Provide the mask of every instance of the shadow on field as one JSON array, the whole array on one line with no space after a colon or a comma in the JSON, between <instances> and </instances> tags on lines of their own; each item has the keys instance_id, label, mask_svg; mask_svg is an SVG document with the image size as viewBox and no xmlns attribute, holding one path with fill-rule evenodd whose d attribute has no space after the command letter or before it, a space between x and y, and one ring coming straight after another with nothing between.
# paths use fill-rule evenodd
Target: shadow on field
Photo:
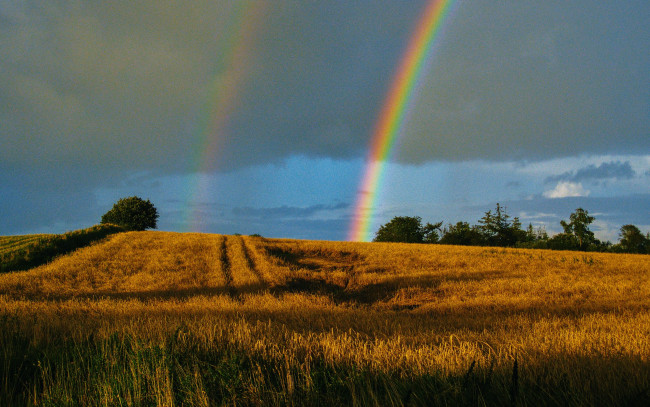
<instances>
[{"instance_id":1,"label":"shadow on field","mask_svg":"<svg viewBox=\"0 0 650 407\"><path fill-rule=\"evenodd\" d=\"M286 292L295 293L315 294L329 296L336 303L347 303L365 305L370 305L391 300L403 290L425 290L430 298L443 298L447 293L438 287L444 282L458 282L479 281L499 277L499 272L474 272L472 273L461 273L453 275L445 275L418 277L397 276L379 282L362 285L355 284L352 276L344 285L327 281L326 277L313 277L309 278L299 277L288 279L284 285L271 287L271 291L275 296ZM399 309L414 309L420 305L414 304L408 304Z\"/></svg>"},{"instance_id":2,"label":"shadow on field","mask_svg":"<svg viewBox=\"0 0 650 407\"><path fill-rule=\"evenodd\" d=\"M234 286L230 284L208 287L204 286L180 288L150 289L135 291L130 291L119 288L112 290L99 290L83 293L28 293L0 292L1 295L32 300L46 300L63 301L73 299L96 299L135 300L174 299L181 301L198 296L211 296L226 295L241 300L243 296L268 293L278 297L288 293L300 293L310 295L317 295L329 297L335 304L364 305L371 305L391 300L402 290L426 290L429 297L440 298L445 297L445 291L437 289L443 281L460 281L481 280L494 277L496 273L485 272L481 273L464 274L453 277L445 276L410 277L398 276L376 283L361 285L355 284L352 279L338 284L327 280L327 274L311 276L307 278L303 277L288 278L284 283L270 286L263 282ZM395 306L395 310L416 308L420 305L407 304L401 307Z\"/></svg>"},{"instance_id":3,"label":"shadow on field","mask_svg":"<svg viewBox=\"0 0 650 407\"><path fill-rule=\"evenodd\" d=\"M314 250L289 250L274 246L266 247L266 254L279 260L287 267L301 269L318 272L338 271L351 272L362 259L360 255L352 252L340 251L326 252Z\"/></svg>"},{"instance_id":4,"label":"shadow on field","mask_svg":"<svg viewBox=\"0 0 650 407\"><path fill-rule=\"evenodd\" d=\"M54 330L47 341L36 341L24 326L30 324L13 317L0 317L0 379L0 405L43 405L100 404L107 399L115 404L129 396L136 405L198 405L195 395L200 394L205 405L292 405L311 406L334 405L386 405L409 406L453 405L545 406L550 405L645 406L650 405L650 389L647 382L650 372L650 363L639 356L619 354L588 356L558 350L545 357L524 354L464 362L460 369L450 372L436 369L426 373L361 366L333 360L315 349L305 364L294 348L286 347L287 355L280 352L263 354L219 336L210 341L181 324L161 340L147 341L136 336L115 334L105 337L89 333L85 338L72 340L65 331ZM285 344L277 343L277 348L284 349ZM262 399L259 394L274 395ZM139 380L133 380L135 370ZM90 387L79 383L94 383Z\"/></svg>"},{"instance_id":5,"label":"shadow on field","mask_svg":"<svg viewBox=\"0 0 650 407\"><path fill-rule=\"evenodd\" d=\"M297 277L288 279L284 285L272 287L271 292L277 295L287 292L324 295L331 297L335 303L346 303L368 305L387 301L395 297L403 289L426 289L429 297L439 298L445 296L445 292L437 288L444 282L469 282L500 278L503 274L497 271L461 272L452 270L432 276L410 276L398 275L388 278L382 278L381 282L359 285L355 283L355 273L368 273L368 267L374 267L372 271L380 273L386 270L368 264L362 256L357 253L342 251L334 251L304 250L298 247L294 248L286 248L275 246L269 246L265 248L267 255L280 261L282 265L290 270L303 270L313 274L309 278ZM346 282L332 282L328 275L333 272L343 272L349 275ZM419 304L405 304L395 309L416 309ZM514 278L510 274L509 279Z\"/></svg>"}]
</instances>

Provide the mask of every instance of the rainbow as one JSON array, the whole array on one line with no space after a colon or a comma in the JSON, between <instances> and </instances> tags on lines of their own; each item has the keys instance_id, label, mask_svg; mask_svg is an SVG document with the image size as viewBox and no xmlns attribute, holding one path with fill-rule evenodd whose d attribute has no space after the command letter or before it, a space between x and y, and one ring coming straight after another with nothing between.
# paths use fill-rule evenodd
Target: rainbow
<instances>
[{"instance_id":1,"label":"rainbow","mask_svg":"<svg viewBox=\"0 0 650 407\"><path fill-rule=\"evenodd\" d=\"M374 129L366 162L366 166L360 189L357 195L355 209L348 235L348 241L370 241L372 237L371 227L374 209L376 207L379 188L382 183L386 163L395 144L397 137L401 132L409 109L413 102L417 85L420 80L431 57L443 22L450 11L453 0L429 0L410 40L395 75Z\"/></svg>"},{"instance_id":2,"label":"rainbow","mask_svg":"<svg viewBox=\"0 0 650 407\"><path fill-rule=\"evenodd\" d=\"M217 159L227 132L230 118L237 105L242 86L250 70L250 61L256 33L262 25L262 19L267 11L263 4L253 1L233 3L234 10L218 47L221 53L218 57L222 69L216 72L205 90L206 99L197 124L194 153L191 159L192 171L195 175L192 183L188 186L187 201L184 206L183 222L185 231L200 231L204 223L200 207L201 203L208 200L210 177L205 174L217 165Z\"/></svg>"}]
</instances>

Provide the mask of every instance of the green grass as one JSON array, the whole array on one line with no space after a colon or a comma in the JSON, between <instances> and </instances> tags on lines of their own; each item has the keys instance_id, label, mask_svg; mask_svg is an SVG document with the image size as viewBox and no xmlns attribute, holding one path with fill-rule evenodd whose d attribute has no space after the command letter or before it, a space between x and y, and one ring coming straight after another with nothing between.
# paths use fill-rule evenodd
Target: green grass
<instances>
[{"instance_id":1,"label":"green grass","mask_svg":"<svg viewBox=\"0 0 650 407\"><path fill-rule=\"evenodd\" d=\"M34 234L32 235L1 236L0 237L0 255L11 252L16 251L39 242L43 239L47 239L51 235L45 234Z\"/></svg>"},{"instance_id":2,"label":"green grass","mask_svg":"<svg viewBox=\"0 0 650 407\"><path fill-rule=\"evenodd\" d=\"M69 232L63 234L43 234L0 237L0 273L15 271L26 270L46 263L61 255L68 253L102 239L111 234L123 231L121 227L114 225L99 225L88 228Z\"/></svg>"},{"instance_id":3,"label":"green grass","mask_svg":"<svg viewBox=\"0 0 650 407\"><path fill-rule=\"evenodd\" d=\"M461 373L434 372L423 374L376 369L345 363L332 363L316 355L271 354L247 350L222 336L207 341L181 322L163 338L154 340L139 338L124 332L117 332L107 337L96 337L90 331L81 337L74 338L51 331L48 338L36 342L31 335L16 334L25 330L15 326L20 320L4 317L0 322L0 341L5 357L0 365L0 405L85 406L212 406L327 406L331 405L384 406L477 405L513 406L648 405L650 392L647 387L629 385L628 378L611 376L615 388L626 391L614 394L605 393L600 387L602 383L589 379L594 372L602 374L603 361L566 354L561 363L574 366L570 375L556 371L556 359L533 365L514 361L504 365L472 363ZM648 366L637 362L639 375L647 376L650 372ZM611 367L620 363L635 362L613 359L606 363Z\"/></svg>"}]
</instances>

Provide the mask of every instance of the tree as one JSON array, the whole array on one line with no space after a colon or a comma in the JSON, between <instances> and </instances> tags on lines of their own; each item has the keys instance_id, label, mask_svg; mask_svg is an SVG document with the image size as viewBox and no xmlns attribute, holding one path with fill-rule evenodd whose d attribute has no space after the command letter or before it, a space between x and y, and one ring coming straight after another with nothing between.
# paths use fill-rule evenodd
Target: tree
<instances>
[{"instance_id":1,"label":"tree","mask_svg":"<svg viewBox=\"0 0 650 407\"><path fill-rule=\"evenodd\" d=\"M545 243L546 248L553 250L580 250L578 239L572 234L566 233L560 233L555 235L548 239Z\"/></svg>"},{"instance_id":2,"label":"tree","mask_svg":"<svg viewBox=\"0 0 650 407\"><path fill-rule=\"evenodd\" d=\"M424 226L423 231L423 243L429 243L434 244L439 242L440 237L438 233L441 231L441 227L443 223L442 221L435 224L428 223Z\"/></svg>"},{"instance_id":3,"label":"tree","mask_svg":"<svg viewBox=\"0 0 650 407\"><path fill-rule=\"evenodd\" d=\"M544 226L540 226L537 228L533 227L532 223L529 223L528 227L524 230L522 230L518 233L520 237L517 239L516 247L525 248L531 248L544 249L548 248L548 242L549 238Z\"/></svg>"},{"instance_id":4,"label":"tree","mask_svg":"<svg viewBox=\"0 0 650 407\"><path fill-rule=\"evenodd\" d=\"M440 241L441 244L460 245L467 245L478 246L483 245L486 243L484 235L478 226L471 226L466 222L460 221L453 225L449 224L443 231L443 235Z\"/></svg>"},{"instance_id":5,"label":"tree","mask_svg":"<svg viewBox=\"0 0 650 407\"><path fill-rule=\"evenodd\" d=\"M620 232L620 238L621 236L620 244L623 250L630 253L646 253L650 247L650 243L648 240L636 226L631 224L628 224L621 227Z\"/></svg>"},{"instance_id":6,"label":"tree","mask_svg":"<svg viewBox=\"0 0 650 407\"><path fill-rule=\"evenodd\" d=\"M594 233L589 230L589 225L596 219L592 216L589 216L587 211L581 208L577 208L575 212L570 215L570 222L568 223L563 220L560 222L565 234L574 236L578 242L578 250L584 250L588 248L590 244L597 242L594 236Z\"/></svg>"},{"instance_id":7,"label":"tree","mask_svg":"<svg viewBox=\"0 0 650 407\"><path fill-rule=\"evenodd\" d=\"M515 217L511 223L509 220L510 216L507 214L506 209L501 207L497 202L494 214L490 211L486 212L484 217L479 220L480 227L488 244L494 246L514 246L519 241L524 241L526 233L521 228L521 223L518 217Z\"/></svg>"},{"instance_id":8,"label":"tree","mask_svg":"<svg viewBox=\"0 0 650 407\"><path fill-rule=\"evenodd\" d=\"M373 241L378 242L393 242L416 243L422 243L424 238L424 231L422 226L420 217L412 217L404 216L402 217L394 217L391 221L384 225L381 225Z\"/></svg>"},{"instance_id":9,"label":"tree","mask_svg":"<svg viewBox=\"0 0 650 407\"><path fill-rule=\"evenodd\" d=\"M149 228L157 228L157 220L159 216L157 211L153 204L148 200L144 200L136 196L121 199L106 213L101 217L101 224L116 224L130 230L142 231Z\"/></svg>"}]
</instances>

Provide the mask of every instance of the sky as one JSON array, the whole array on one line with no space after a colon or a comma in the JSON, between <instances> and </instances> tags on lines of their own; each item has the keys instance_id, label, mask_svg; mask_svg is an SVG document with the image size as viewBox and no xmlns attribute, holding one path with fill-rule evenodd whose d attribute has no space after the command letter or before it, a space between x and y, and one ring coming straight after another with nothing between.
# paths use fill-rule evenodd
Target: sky
<instances>
[{"instance_id":1,"label":"sky","mask_svg":"<svg viewBox=\"0 0 650 407\"><path fill-rule=\"evenodd\" d=\"M371 140L397 70L428 1L385 0L350 2L242 1L226 0L109 2L70 0L0 0L0 234L57 233L95 225L119 198L136 195L152 201L159 211L159 230L249 234L302 239L346 240L353 221ZM597 219L591 228L599 239L617 242L620 226L631 223L650 233L650 17L649 1L450 1L391 151L372 208L371 230L397 216L420 216L424 222L474 223L499 202L510 215L553 233L561 232L560 222L581 206Z\"/></svg>"}]
</instances>

